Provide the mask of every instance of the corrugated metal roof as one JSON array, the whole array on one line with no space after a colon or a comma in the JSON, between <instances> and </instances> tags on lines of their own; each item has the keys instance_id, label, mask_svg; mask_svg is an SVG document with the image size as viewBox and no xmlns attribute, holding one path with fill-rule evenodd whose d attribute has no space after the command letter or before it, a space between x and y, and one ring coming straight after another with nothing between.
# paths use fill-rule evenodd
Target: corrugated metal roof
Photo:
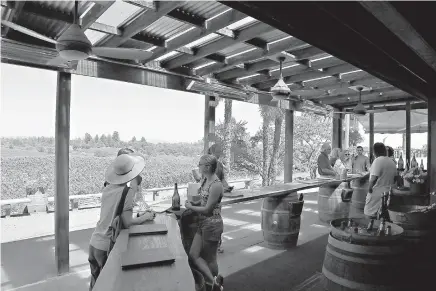
<instances>
[{"instance_id":1,"label":"corrugated metal roof","mask_svg":"<svg viewBox=\"0 0 436 291\"><path fill-rule=\"evenodd\" d=\"M229 9L230 8L218 2L212 1L188 1L187 3L180 7L181 10L189 12L206 19L208 19L212 17Z\"/></svg>"},{"instance_id":2,"label":"corrugated metal roof","mask_svg":"<svg viewBox=\"0 0 436 291\"><path fill-rule=\"evenodd\" d=\"M261 39L269 43L275 41L276 41L289 36L289 35L277 29L263 34L260 37Z\"/></svg>"},{"instance_id":3,"label":"corrugated metal roof","mask_svg":"<svg viewBox=\"0 0 436 291\"><path fill-rule=\"evenodd\" d=\"M143 12L148 10L122 1L117 1L107 9L97 20L97 22L108 25L116 27L120 27L130 20Z\"/></svg>"},{"instance_id":4,"label":"corrugated metal roof","mask_svg":"<svg viewBox=\"0 0 436 291\"><path fill-rule=\"evenodd\" d=\"M121 45L120 46L120 47L133 48L142 49L147 50L153 47L153 45L151 44L136 40L132 39L129 39Z\"/></svg>"},{"instance_id":5,"label":"corrugated metal roof","mask_svg":"<svg viewBox=\"0 0 436 291\"><path fill-rule=\"evenodd\" d=\"M213 42L217 41L217 40L222 38L223 37L219 35L214 33L211 33L193 42L192 42L185 46L186 47L190 48L195 47L201 47Z\"/></svg>"},{"instance_id":6,"label":"corrugated metal roof","mask_svg":"<svg viewBox=\"0 0 436 291\"><path fill-rule=\"evenodd\" d=\"M48 8L52 10L56 10L65 13L73 13L74 9L74 1L35 1L31 0L36 4L36 3L47 9ZM79 11L84 11L88 7L94 4L90 1L79 1L78 5Z\"/></svg>"},{"instance_id":7,"label":"corrugated metal roof","mask_svg":"<svg viewBox=\"0 0 436 291\"><path fill-rule=\"evenodd\" d=\"M16 21L17 24L49 37L53 38L57 37L59 33L69 27L69 24L55 20L50 19L33 14L22 12Z\"/></svg>"},{"instance_id":8,"label":"corrugated metal roof","mask_svg":"<svg viewBox=\"0 0 436 291\"><path fill-rule=\"evenodd\" d=\"M253 48L253 46L243 43L239 43L232 45L223 50L219 51L219 53L224 55L227 57L241 52L246 51Z\"/></svg>"},{"instance_id":9,"label":"corrugated metal roof","mask_svg":"<svg viewBox=\"0 0 436 291\"><path fill-rule=\"evenodd\" d=\"M193 26L166 16L164 16L147 27L143 32L148 34L158 36L167 39L171 37L189 29Z\"/></svg>"}]
</instances>

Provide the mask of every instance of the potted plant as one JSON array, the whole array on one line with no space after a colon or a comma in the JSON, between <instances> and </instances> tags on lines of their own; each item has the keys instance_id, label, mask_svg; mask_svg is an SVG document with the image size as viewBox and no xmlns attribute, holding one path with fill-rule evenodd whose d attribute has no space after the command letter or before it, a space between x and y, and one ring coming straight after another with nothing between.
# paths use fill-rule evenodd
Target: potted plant
<instances>
[{"instance_id":1,"label":"potted plant","mask_svg":"<svg viewBox=\"0 0 436 291\"><path fill-rule=\"evenodd\" d=\"M412 195L423 195L426 190L427 173L422 171L419 167L414 167L409 170L402 173L402 178L410 184L409 188Z\"/></svg>"}]
</instances>

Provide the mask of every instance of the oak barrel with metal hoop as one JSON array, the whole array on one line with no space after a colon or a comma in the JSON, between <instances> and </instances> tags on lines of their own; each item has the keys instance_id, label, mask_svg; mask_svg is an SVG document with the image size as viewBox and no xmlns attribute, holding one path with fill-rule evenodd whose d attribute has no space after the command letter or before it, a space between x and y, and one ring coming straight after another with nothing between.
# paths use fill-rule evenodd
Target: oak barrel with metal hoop
<instances>
[{"instance_id":1,"label":"oak barrel with metal hoop","mask_svg":"<svg viewBox=\"0 0 436 291\"><path fill-rule=\"evenodd\" d=\"M357 179L352 181L351 182L351 186L353 190L353 194L352 196L350 208L349 217L364 217L364 208L369 187L369 180L367 179Z\"/></svg>"},{"instance_id":2,"label":"oak barrel with metal hoop","mask_svg":"<svg viewBox=\"0 0 436 291\"><path fill-rule=\"evenodd\" d=\"M396 188L392 188L392 195L390 205L416 205L425 206L430 204L430 195L427 193L417 194L411 191L410 192L410 188L404 187L400 189L401 188L394 187Z\"/></svg>"},{"instance_id":3,"label":"oak barrel with metal hoop","mask_svg":"<svg viewBox=\"0 0 436 291\"><path fill-rule=\"evenodd\" d=\"M335 191L340 184L339 183L331 184L319 187L318 200L318 211L319 219L323 222L329 223L331 220L339 218L347 218L349 214L350 208L350 203L344 201L342 195L341 191Z\"/></svg>"},{"instance_id":4,"label":"oak barrel with metal hoop","mask_svg":"<svg viewBox=\"0 0 436 291\"><path fill-rule=\"evenodd\" d=\"M329 237L322 269L323 276L322 283L323 290L339 290L343 291L360 290L373 290L384 291L411 290L406 284L407 276L403 261L405 249L401 239L402 228L393 224L389 224L392 228L393 236L378 237L374 236L355 234L354 238L350 232L350 237L346 238L347 231L343 231L343 236L335 234L333 230ZM366 227L367 219L358 219L360 226ZM379 222L375 221L374 226L378 226Z\"/></svg>"},{"instance_id":5,"label":"oak barrel with metal hoop","mask_svg":"<svg viewBox=\"0 0 436 291\"><path fill-rule=\"evenodd\" d=\"M299 205L296 191L288 195L264 198L261 210L261 226L263 233L264 240L270 248L277 249L285 249L295 247L297 244L300 227L301 217L301 211L302 205ZM296 203L298 209L294 213L291 206Z\"/></svg>"}]
</instances>

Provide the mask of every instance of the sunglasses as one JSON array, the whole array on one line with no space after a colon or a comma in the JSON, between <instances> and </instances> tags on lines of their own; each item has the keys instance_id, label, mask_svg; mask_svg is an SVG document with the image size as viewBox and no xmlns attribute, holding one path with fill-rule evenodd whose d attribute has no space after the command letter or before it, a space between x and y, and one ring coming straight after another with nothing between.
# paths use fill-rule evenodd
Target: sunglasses
<instances>
[{"instance_id":1,"label":"sunglasses","mask_svg":"<svg viewBox=\"0 0 436 291\"><path fill-rule=\"evenodd\" d=\"M206 163L199 163L198 165L199 167L205 165L210 165Z\"/></svg>"}]
</instances>

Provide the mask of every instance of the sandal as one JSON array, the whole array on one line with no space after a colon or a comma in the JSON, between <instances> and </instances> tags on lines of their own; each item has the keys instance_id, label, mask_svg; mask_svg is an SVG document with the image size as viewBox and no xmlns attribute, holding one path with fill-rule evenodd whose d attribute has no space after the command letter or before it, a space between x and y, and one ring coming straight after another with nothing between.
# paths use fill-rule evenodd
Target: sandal
<instances>
[{"instance_id":1,"label":"sandal","mask_svg":"<svg viewBox=\"0 0 436 291\"><path fill-rule=\"evenodd\" d=\"M223 291L223 282L224 280L222 276L220 275L218 275L214 277L214 279L211 291Z\"/></svg>"}]
</instances>

